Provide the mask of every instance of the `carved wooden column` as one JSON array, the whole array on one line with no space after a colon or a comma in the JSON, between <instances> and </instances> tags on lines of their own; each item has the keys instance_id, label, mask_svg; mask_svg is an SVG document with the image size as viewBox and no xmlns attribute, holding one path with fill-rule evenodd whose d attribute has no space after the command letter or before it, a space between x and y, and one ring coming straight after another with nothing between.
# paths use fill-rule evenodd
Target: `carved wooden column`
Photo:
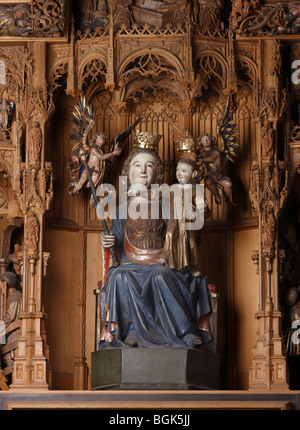
<instances>
[{"instance_id":1,"label":"carved wooden column","mask_svg":"<svg viewBox=\"0 0 300 430\"><path fill-rule=\"evenodd\" d=\"M26 142L25 161L21 166L22 174L19 178L19 191L18 198L21 211L25 218L24 227L24 248L22 272L23 302L20 316L21 326L14 366L13 381L10 387L11 390L23 388L30 389L48 389L47 374L47 357L48 353L43 326L44 312L42 298L43 279L49 253L43 253L44 212L48 209L53 196L52 171L52 165L45 161L44 152L45 143L44 139L45 133L45 124L52 109L51 101L49 102L45 85L45 64L43 60L46 56L46 44L42 42L34 42L31 47L31 52L33 60L33 72L29 76L29 83L20 101L20 112L26 126Z\"/></svg>"},{"instance_id":2,"label":"carved wooden column","mask_svg":"<svg viewBox=\"0 0 300 430\"><path fill-rule=\"evenodd\" d=\"M193 132L192 127L192 117L195 110L195 102L192 100L182 100L180 103L180 107L183 118L183 121L182 128L189 131L192 135Z\"/></svg>"},{"instance_id":3,"label":"carved wooden column","mask_svg":"<svg viewBox=\"0 0 300 430\"><path fill-rule=\"evenodd\" d=\"M77 307L77 313L78 317L76 323L77 324L76 329L77 334L76 339L76 354L73 366L73 390L83 390L87 389L88 377L88 367L86 362L85 345L85 334L86 326L85 322L86 318L86 265L87 243L87 232L83 229L78 232L78 244L79 242L78 251L78 274L79 278L78 282L77 299L78 306ZM80 209L80 222L83 226L86 218L86 203L82 202Z\"/></svg>"},{"instance_id":4,"label":"carved wooden column","mask_svg":"<svg viewBox=\"0 0 300 430\"><path fill-rule=\"evenodd\" d=\"M130 111L129 109L126 101L118 101L114 103L116 117L117 125L116 130L121 130L125 129L128 125Z\"/></svg>"},{"instance_id":5,"label":"carved wooden column","mask_svg":"<svg viewBox=\"0 0 300 430\"><path fill-rule=\"evenodd\" d=\"M280 188L279 177L285 173L284 163L277 158L277 125L282 115L285 103L284 94L279 91L278 80L275 67L268 71L266 65L272 63L271 55L274 59L278 53L278 47L276 41L264 41L262 56L265 73L262 83L263 87L258 95L256 117L258 127L259 151L257 159L252 162L250 177L250 198L254 209L258 215L259 225L259 249L255 257L258 263L259 295L258 311L256 317L258 322L257 339L253 351L252 364L250 370L249 386L250 390L271 389L287 389L286 359L283 354L283 341L280 330L281 313L279 309L278 286L279 281L278 272L279 257L278 244L278 213L281 208L286 192L286 187Z\"/></svg>"}]
</instances>

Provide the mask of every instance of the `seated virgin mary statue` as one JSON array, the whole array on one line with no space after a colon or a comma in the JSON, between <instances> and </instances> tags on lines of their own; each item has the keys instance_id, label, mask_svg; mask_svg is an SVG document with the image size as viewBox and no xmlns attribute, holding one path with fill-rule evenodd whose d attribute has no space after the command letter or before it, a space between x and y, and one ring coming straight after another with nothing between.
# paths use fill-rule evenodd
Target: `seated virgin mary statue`
<instances>
[{"instance_id":1,"label":"seated virgin mary statue","mask_svg":"<svg viewBox=\"0 0 300 430\"><path fill-rule=\"evenodd\" d=\"M118 208L109 233L100 235L100 242L107 254L110 247L114 246L120 262L119 266L109 267L101 295L102 322L99 349L113 347L179 347L204 349L211 340L211 336L204 323L211 311L207 277L195 276L189 271L176 270L158 262L164 246L168 220L161 216L151 217L151 199L141 206L139 217L130 215L129 206L133 204L141 188L148 190L147 195L149 197L152 184L162 184L164 166L156 150L160 135L140 132L135 133L135 147L129 155L123 166L122 175L128 178L129 188L125 204L128 210L126 217L120 215L122 203Z\"/></svg>"}]
</instances>

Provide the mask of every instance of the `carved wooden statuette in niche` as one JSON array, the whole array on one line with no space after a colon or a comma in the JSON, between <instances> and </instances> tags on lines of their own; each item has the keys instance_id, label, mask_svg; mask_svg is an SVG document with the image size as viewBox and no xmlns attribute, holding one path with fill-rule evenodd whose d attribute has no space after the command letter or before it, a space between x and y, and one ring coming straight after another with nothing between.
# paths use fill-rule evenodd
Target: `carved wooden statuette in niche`
<instances>
[{"instance_id":1,"label":"carved wooden statuette in niche","mask_svg":"<svg viewBox=\"0 0 300 430\"><path fill-rule=\"evenodd\" d=\"M25 222L24 239L25 249L29 252L37 252L38 248L39 236L39 223L33 211L29 210L27 215L26 224Z\"/></svg>"},{"instance_id":2,"label":"carved wooden statuette in niche","mask_svg":"<svg viewBox=\"0 0 300 430\"><path fill-rule=\"evenodd\" d=\"M273 249L274 245L275 236L276 228L276 221L274 215L272 204L267 203L265 206L262 213L262 244L263 250L268 249Z\"/></svg>"},{"instance_id":3,"label":"carved wooden statuette in niche","mask_svg":"<svg viewBox=\"0 0 300 430\"><path fill-rule=\"evenodd\" d=\"M82 16L82 23L81 27L83 31L88 28L93 31L95 28L103 26L107 21L108 11L105 0L84 0L81 2Z\"/></svg>"},{"instance_id":4,"label":"carved wooden statuette in niche","mask_svg":"<svg viewBox=\"0 0 300 430\"><path fill-rule=\"evenodd\" d=\"M36 162L40 159L40 155L42 144L42 134L41 130L37 121L32 121L32 125L29 132L29 161L32 162Z\"/></svg>"},{"instance_id":5,"label":"carved wooden statuette in niche","mask_svg":"<svg viewBox=\"0 0 300 430\"><path fill-rule=\"evenodd\" d=\"M263 126L261 128L261 141L262 153L262 157L273 157L274 151L274 130L272 126L272 124L266 117L263 122Z\"/></svg>"},{"instance_id":6,"label":"carved wooden statuette in niche","mask_svg":"<svg viewBox=\"0 0 300 430\"><path fill-rule=\"evenodd\" d=\"M11 123L14 110L14 102L11 100L2 99L1 101L0 99L0 128L5 130L11 127Z\"/></svg>"},{"instance_id":7,"label":"carved wooden statuette in niche","mask_svg":"<svg viewBox=\"0 0 300 430\"><path fill-rule=\"evenodd\" d=\"M217 28L224 29L224 24L220 18L222 9L224 5L224 0L192 0L192 22L199 24L201 31L204 32L208 30L216 30Z\"/></svg>"}]
</instances>

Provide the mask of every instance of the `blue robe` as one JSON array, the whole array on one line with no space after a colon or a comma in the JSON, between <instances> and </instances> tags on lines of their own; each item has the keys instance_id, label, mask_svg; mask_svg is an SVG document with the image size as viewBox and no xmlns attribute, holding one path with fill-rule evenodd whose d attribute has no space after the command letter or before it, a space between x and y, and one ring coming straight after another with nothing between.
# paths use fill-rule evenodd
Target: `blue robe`
<instances>
[{"instance_id":1,"label":"blue robe","mask_svg":"<svg viewBox=\"0 0 300 430\"><path fill-rule=\"evenodd\" d=\"M108 270L107 279L101 295L102 316L103 322L107 309L107 330L114 335L112 342L100 341L100 348L133 346L138 347L183 347L192 348L202 343L204 346L211 341L211 336L207 331L198 328L198 319L202 316L209 314L211 310L207 277L195 277L191 273L178 271L157 263L148 265L134 263L128 259L124 251L125 220L114 218L110 232L116 236L116 248L120 261L120 267L113 267Z\"/></svg>"}]
</instances>

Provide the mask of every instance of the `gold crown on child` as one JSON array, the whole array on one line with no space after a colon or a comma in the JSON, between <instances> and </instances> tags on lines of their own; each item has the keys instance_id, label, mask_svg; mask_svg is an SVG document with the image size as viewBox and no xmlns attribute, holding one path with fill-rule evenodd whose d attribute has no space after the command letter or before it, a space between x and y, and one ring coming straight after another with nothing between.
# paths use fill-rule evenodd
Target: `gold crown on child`
<instances>
[{"instance_id":1,"label":"gold crown on child","mask_svg":"<svg viewBox=\"0 0 300 430\"><path fill-rule=\"evenodd\" d=\"M188 131L186 133L184 138L179 138L176 144L176 148L178 152L189 153L194 153L196 148L196 144L195 140Z\"/></svg>"},{"instance_id":2,"label":"gold crown on child","mask_svg":"<svg viewBox=\"0 0 300 430\"><path fill-rule=\"evenodd\" d=\"M135 148L146 149L152 149L157 150L158 148L158 144L162 136L163 135L160 135L156 132L153 134L149 132L141 132L137 129L133 134L134 140L134 146Z\"/></svg>"}]
</instances>

